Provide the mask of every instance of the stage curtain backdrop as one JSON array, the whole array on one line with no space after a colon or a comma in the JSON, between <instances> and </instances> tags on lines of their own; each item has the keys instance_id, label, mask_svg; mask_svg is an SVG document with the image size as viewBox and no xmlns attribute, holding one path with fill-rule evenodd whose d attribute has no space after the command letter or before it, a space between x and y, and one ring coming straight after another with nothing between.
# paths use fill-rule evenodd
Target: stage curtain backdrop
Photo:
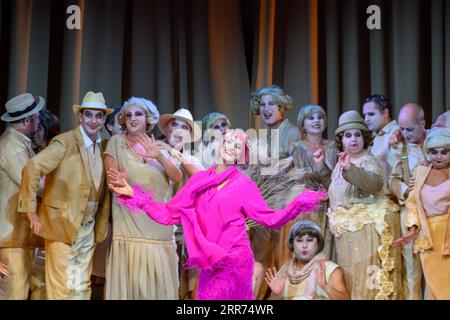
<instances>
[{"instance_id":1,"label":"stage curtain backdrop","mask_svg":"<svg viewBox=\"0 0 450 320\"><path fill-rule=\"evenodd\" d=\"M282 85L294 100L294 105L288 116L295 123L300 106L311 103L320 104L327 110L329 118L328 135L334 133L339 115L344 111L352 109L360 110L364 97L374 93L383 93L393 101L395 117L402 104L416 101L424 107L428 124L450 107L450 2L445 0L156 0L0 0L0 111L4 113L4 102L19 93L28 92L46 97L49 110L59 114L63 130L70 130L78 121L72 113L72 104L80 102L87 90L103 92L108 105L118 105L131 96L143 96L155 102L161 114L173 112L181 106L190 109L197 121L213 110L228 114L234 128L260 127L260 120L249 114L248 101L250 91L271 83ZM381 8L382 30L367 30L367 7L374 4ZM66 27L67 7L74 4L81 8L81 30L70 30Z\"/></svg>"}]
</instances>

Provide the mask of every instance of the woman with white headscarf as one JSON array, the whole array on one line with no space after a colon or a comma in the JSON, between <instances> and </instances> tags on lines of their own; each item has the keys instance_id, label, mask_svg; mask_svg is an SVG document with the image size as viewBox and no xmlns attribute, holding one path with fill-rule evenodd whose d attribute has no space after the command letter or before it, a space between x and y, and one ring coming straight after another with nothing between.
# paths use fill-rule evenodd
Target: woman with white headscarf
<instances>
[{"instance_id":1,"label":"woman with white headscarf","mask_svg":"<svg viewBox=\"0 0 450 320\"><path fill-rule=\"evenodd\" d=\"M174 236L174 227L162 225L144 215L135 215L117 203L115 194L112 203L113 237L110 251L107 262L106 276L105 299L123 300L133 300L178 299L178 258ZM161 150L157 145L153 137L149 138L146 134L158 123L159 113L156 107L151 101L141 98L131 97L124 105L118 117L119 124L126 128L125 132L113 136L108 143L105 155L105 168L118 170L123 173L130 184L140 184L153 190L155 198L163 202L169 201L173 196L170 181L179 182L182 178L182 174L166 150Z\"/></svg>"},{"instance_id":2,"label":"woman with white headscarf","mask_svg":"<svg viewBox=\"0 0 450 320\"><path fill-rule=\"evenodd\" d=\"M403 246L414 240L414 253L420 254L421 262L428 293L428 299L449 300L450 296L450 193L450 128L434 128L427 135L424 145L424 149L431 162L429 166L418 166L414 172L415 184L406 202L407 214L405 221L408 231L406 235L395 241L397 245Z\"/></svg>"}]
</instances>

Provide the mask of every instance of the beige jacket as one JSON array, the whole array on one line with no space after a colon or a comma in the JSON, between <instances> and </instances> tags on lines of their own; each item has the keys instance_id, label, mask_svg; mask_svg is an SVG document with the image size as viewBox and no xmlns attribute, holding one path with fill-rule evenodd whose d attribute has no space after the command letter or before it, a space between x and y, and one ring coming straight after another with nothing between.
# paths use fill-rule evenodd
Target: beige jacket
<instances>
[{"instance_id":1,"label":"beige jacket","mask_svg":"<svg viewBox=\"0 0 450 320\"><path fill-rule=\"evenodd\" d=\"M37 187L41 176L46 175L42 205L39 207L38 214L43 226L40 236L46 239L71 244L76 240L77 234L86 210L90 189L92 183L90 175L88 161L80 150L85 146L79 127L73 130L56 136L47 147L27 163L23 171L22 185L20 190L18 211L23 212L36 212L37 208L36 197ZM99 206L95 221L95 236L97 244L106 238L108 221L110 212L110 194L106 187L104 172L98 194Z\"/></svg>"},{"instance_id":2,"label":"beige jacket","mask_svg":"<svg viewBox=\"0 0 450 320\"><path fill-rule=\"evenodd\" d=\"M21 248L28 248L35 245L37 238L30 233L30 226L26 215L17 212L18 198L22 176L22 170L25 166L27 162L34 154L31 145L31 140L27 137L12 127L8 127L0 138L0 247Z\"/></svg>"},{"instance_id":3,"label":"beige jacket","mask_svg":"<svg viewBox=\"0 0 450 320\"><path fill-rule=\"evenodd\" d=\"M426 212L424 211L421 198L421 190L431 170L432 166L418 166L414 172L415 182L414 188L410 193L406 202L407 214L405 220L405 224L408 228L416 225L419 231L419 235L417 239L414 243L414 252L417 253L433 248L433 244L427 220ZM447 223L445 235L442 251L444 255L450 255L450 219L447 219ZM450 213L450 207L449 209L447 213Z\"/></svg>"}]
</instances>

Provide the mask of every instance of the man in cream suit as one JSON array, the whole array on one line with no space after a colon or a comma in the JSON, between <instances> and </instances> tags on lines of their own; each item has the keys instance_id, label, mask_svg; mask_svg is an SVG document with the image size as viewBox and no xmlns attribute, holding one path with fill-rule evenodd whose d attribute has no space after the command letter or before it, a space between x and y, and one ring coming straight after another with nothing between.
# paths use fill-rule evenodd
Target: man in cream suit
<instances>
[{"instance_id":1,"label":"man in cream suit","mask_svg":"<svg viewBox=\"0 0 450 320\"><path fill-rule=\"evenodd\" d=\"M6 130L0 138L0 257L0 261L8 266L9 276L0 278L0 300L8 299L21 300L27 299L29 293L32 259L32 248L34 242L26 216L16 211L22 174L22 170L28 161L34 154L31 144L31 138L38 132L39 120L39 112L46 104L42 97L36 97L26 92L6 102L6 113L0 118L9 124Z\"/></svg>"},{"instance_id":2,"label":"man in cream suit","mask_svg":"<svg viewBox=\"0 0 450 320\"><path fill-rule=\"evenodd\" d=\"M18 207L18 211L26 213L34 233L39 235L45 239L46 261L46 289L48 299L91 299L90 279L92 260L95 244L105 240L109 213L109 192L106 187L100 136L99 132L104 124L106 116L114 110L106 107L102 93L87 92L81 105L74 105L73 110L78 115L80 126L70 131L56 136L47 147L27 163L24 169ZM39 179L45 175L46 179L42 204L36 214L36 195Z\"/></svg>"}]
</instances>

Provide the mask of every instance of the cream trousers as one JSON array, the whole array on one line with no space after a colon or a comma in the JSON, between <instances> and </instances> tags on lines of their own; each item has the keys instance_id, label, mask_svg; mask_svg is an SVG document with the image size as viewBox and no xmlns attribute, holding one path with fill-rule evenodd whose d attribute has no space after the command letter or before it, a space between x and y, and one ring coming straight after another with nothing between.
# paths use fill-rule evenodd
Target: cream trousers
<instances>
[{"instance_id":1,"label":"cream trousers","mask_svg":"<svg viewBox=\"0 0 450 320\"><path fill-rule=\"evenodd\" d=\"M75 243L70 245L60 242L45 240L46 260L46 284L47 298L50 300L88 300L91 298L91 286L90 279L95 242L94 229L95 220L83 225L81 225Z\"/></svg>"}]
</instances>

